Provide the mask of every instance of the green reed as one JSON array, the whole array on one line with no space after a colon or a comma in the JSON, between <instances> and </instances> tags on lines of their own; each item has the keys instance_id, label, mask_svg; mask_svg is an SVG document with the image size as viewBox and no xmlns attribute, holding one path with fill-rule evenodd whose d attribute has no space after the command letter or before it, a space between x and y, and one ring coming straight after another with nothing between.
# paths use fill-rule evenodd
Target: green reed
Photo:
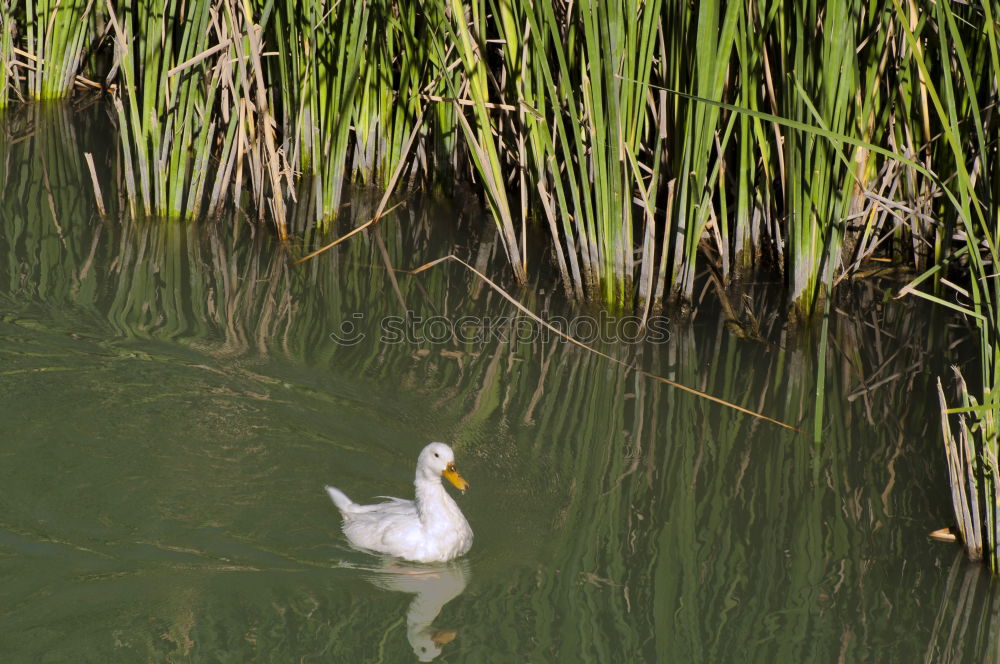
<instances>
[{"instance_id":1,"label":"green reed","mask_svg":"<svg viewBox=\"0 0 1000 664\"><path fill-rule=\"evenodd\" d=\"M696 266L699 262L699 246L707 234L718 238L721 221L713 203L718 186L718 161L713 157L726 149L730 132L720 135L722 115L718 107L697 103L685 103L678 108L674 117L676 137L681 145L674 152L670 172L677 180L676 218L672 220L673 235L666 234L664 250L673 252L671 283L676 297L690 304L694 296ZM673 62L661 84L672 90L688 92L704 99L720 101L729 83L726 74L737 33L738 17L745 11L740 3L714 2L698 3L696 12L684 3L673 3L664 27L672 30L669 41L671 52L660 56ZM715 234L707 229L711 220Z\"/></svg>"},{"instance_id":2,"label":"green reed","mask_svg":"<svg viewBox=\"0 0 1000 664\"><path fill-rule=\"evenodd\" d=\"M450 20L442 23L444 28L434 42L440 63L444 63L449 56L445 46L455 51L462 65L464 80L460 87L448 76L450 97L457 98L464 95L471 104L472 120L466 117L464 109L456 107L456 118L466 142L469 156L481 181L490 210L500 231L510 264L518 281L522 283L526 280L525 253L518 239L504 171L501 163L502 137L496 130L497 122L487 106L491 100L488 65L483 55L486 44L488 14L486 0L477 0L467 4L452 0L446 6L442 5L445 14L450 14ZM524 232L522 228L520 241L524 241ZM510 43L507 48L516 47Z\"/></svg>"},{"instance_id":3,"label":"green reed","mask_svg":"<svg viewBox=\"0 0 1000 664\"><path fill-rule=\"evenodd\" d=\"M456 151L455 141L428 128L434 126L447 135L454 116L445 104L443 113L427 113L428 101L442 90L444 66L432 44L446 18L434 3L423 8L416 2L329 3L312 1L279 3L269 24L273 29L278 56L269 67L280 82L280 106L283 119L284 147L307 183L313 210L312 219L327 222L338 215L346 183L353 180L388 188L403 176L404 183L414 178L426 178L442 153ZM444 151L427 147L437 143Z\"/></svg>"},{"instance_id":4,"label":"green reed","mask_svg":"<svg viewBox=\"0 0 1000 664\"><path fill-rule=\"evenodd\" d=\"M641 228L647 243L656 234L654 216L633 206L633 195L655 201L659 182L640 169L640 161L648 161L658 139L651 126L646 108L660 6L658 0L637 8L629 3L580 3L570 8L544 3L491 3L497 40L501 43L502 69L491 98L484 73L477 73L479 83L469 85L479 127L473 154L478 173L495 189L508 171L507 184L520 199L521 217L536 208L544 215L552 247L566 290L578 296L593 296L615 306L629 306L634 299L633 228ZM523 227L519 247L507 197L499 190L489 197L501 228L510 258L525 255ZM477 42L477 51L488 51L487 37L495 33L482 29ZM507 129L505 140L494 142L497 126ZM488 98L502 104L500 111L488 112ZM483 129L490 116L500 119L489 132ZM465 46L466 69L471 70L469 46ZM461 43L473 42L475 35L465 34ZM644 274L651 274L649 261Z\"/></svg>"},{"instance_id":5,"label":"green reed","mask_svg":"<svg viewBox=\"0 0 1000 664\"><path fill-rule=\"evenodd\" d=\"M852 160L825 139L790 131L786 136L786 211L788 221L790 297L799 301L802 311L812 312L819 297L830 288L835 268L840 258L840 250L855 185L847 171L852 169ZM847 14L856 3L837 1L829 4L817 2L792 3L787 29L795 32L788 37L795 46L789 56L790 69L785 84L795 92L788 96L783 114L841 133L853 132L854 97L861 92L857 78L857 33L866 28ZM822 15L822 29L818 35L812 27L818 24Z\"/></svg>"},{"instance_id":6,"label":"green reed","mask_svg":"<svg viewBox=\"0 0 1000 664\"><path fill-rule=\"evenodd\" d=\"M18 23L14 4L15 0L0 0L0 109L6 108L13 91L18 91L17 78L19 71L15 65L16 59L14 51L14 35L17 29Z\"/></svg>"},{"instance_id":7,"label":"green reed","mask_svg":"<svg viewBox=\"0 0 1000 664\"><path fill-rule=\"evenodd\" d=\"M120 62L123 96L115 99L125 160L125 181L133 217L140 204L145 215L185 216L198 210L203 191L208 155L204 148L210 144L214 128L212 121L197 122L196 118L207 114L211 109L196 73L204 74L205 64L193 72L173 72L174 67L208 49L209 5L191 5L190 11L177 16L179 27L185 37L180 44L173 36L173 21L166 21L178 8L168 0L153 1L136 4L120 16L112 14L116 54ZM200 160L198 175L187 185L189 174L193 172L192 155ZM176 147L189 145L202 147L201 154ZM140 35L160 35L159 39L138 37Z\"/></svg>"},{"instance_id":8,"label":"green reed","mask_svg":"<svg viewBox=\"0 0 1000 664\"><path fill-rule=\"evenodd\" d=\"M286 140L295 163L312 178L317 200L317 218L332 216L339 207L350 149L349 139L354 115L355 98L359 97L366 58L366 41L371 15L370 3L343 3L329 9L324 2L279 3L274 21L278 47L285 55L280 61L282 104L285 116Z\"/></svg>"},{"instance_id":9,"label":"green reed","mask_svg":"<svg viewBox=\"0 0 1000 664\"><path fill-rule=\"evenodd\" d=\"M95 8L95 0L25 0L25 36L27 49L34 57L33 66L28 72L27 77L29 94L36 99L53 99L68 95L73 87L75 78L88 51L89 41L95 38L96 24L93 20Z\"/></svg>"}]
</instances>

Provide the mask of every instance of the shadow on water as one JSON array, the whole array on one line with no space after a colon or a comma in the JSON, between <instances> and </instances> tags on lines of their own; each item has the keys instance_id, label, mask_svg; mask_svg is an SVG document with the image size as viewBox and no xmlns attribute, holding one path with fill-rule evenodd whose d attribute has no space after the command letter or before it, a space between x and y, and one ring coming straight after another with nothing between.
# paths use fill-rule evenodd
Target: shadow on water
<instances>
[{"instance_id":1,"label":"shadow on water","mask_svg":"<svg viewBox=\"0 0 1000 664\"><path fill-rule=\"evenodd\" d=\"M994 590L981 570L925 535L951 519L932 382L942 371L940 349L954 341L948 320L921 306L885 300L877 284L860 285L832 315L823 440L789 432L662 385L550 336L459 267L444 265L415 277L401 272L452 252L496 275L504 260L471 203L413 199L378 228L298 268L289 265L298 248L282 246L239 216L202 224L103 220L94 213L89 175L71 138L81 125L50 109L31 120L28 140L0 142L4 189L0 209L0 418L0 649L13 661L171 661L266 658L281 661L407 661L440 653L441 661L978 661L998 649ZM762 344L734 338L721 315L702 310L693 326L662 322L662 338L637 340L623 320L569 311L538 286L520 293L526 307L564 321L597 348L650 371L806 429L811 427L817 378L814 344L786 337L769 288L748 286L742 304L769 340ZM458 501L477 533L473 550L464 561L419 575L402 566L371 574L372 557L348 548L321 487L333 481L351 496L410 495L415 455L428 440L449 440L473 489ZM343 227L364 222L374 202L356 193ZM302 231L308 249L334 237ZM114 166L112 149L97 159L106 173ZM102 184L106 200L117 198L111 181Z\"/></svg>"}]
</instances>

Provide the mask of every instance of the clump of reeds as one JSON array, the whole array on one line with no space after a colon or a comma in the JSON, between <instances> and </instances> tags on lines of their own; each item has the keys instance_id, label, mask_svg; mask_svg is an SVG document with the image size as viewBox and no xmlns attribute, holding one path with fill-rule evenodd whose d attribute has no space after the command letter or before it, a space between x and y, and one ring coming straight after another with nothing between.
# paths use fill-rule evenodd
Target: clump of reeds
<instances>
[{"instance_id":1,"label":"clump of reeds","mask_svg":"<svg viewBox=\"0 0 1000 664\"><path fill-rule=\"evenodd\" d=\"M249 5L231 0L182 4L169 0L145 0L116 12L109 5L116 60L121 72L121 94L114 96L124 157L125 180L133 215L141 211L148 216L189 217L216 213L228 202L243 203L248 179L253 209L262 218L269 212L282 236L285 232L285 183L290 178L283 163L262 71L263 45L261 31L249 12Z\"/></svg>"},{"instance_id":2,"label":"clump of reeds","mask_svg":"<svg viewBox=\"0 0 1000 664\"><path fill-rule=\"evenodd\" d=\"M982 560L985 542L992 544L988 554L990 567L996 572L1000 559L996 547L996 502L984 500L992 495L1000 485L996 477L997 460L996 439L996 404L978 404L969 389L957 367L955 371L963 404L960 409L951 410L939 378L938 392L942 415L942 429L950 484L958 534L971 560ZM982 413L985 417L979 425L969 426L969 418L978 419L976 413ZM949 417L953 413L959 414L957 431L952 428ZM981 441L992 441L990 445L980 445ZM976 436L973 432L976 428L981 435Z\"/></svg>"},{"instance_id":3,"label":"clump of reeds","mask_svg":"<svg viewBox=\"0 0 1000 664\"><path fill-rule=\"evenodd\" d=\"M408 177L463 176L476 180L498 228L515 277L524 282L529 272L528 224L539 225L568 294L645 312L671 299L691 305L700 268L710 268L725 285L766 264L783 273L794 309L810 316L837 283L879 261L920 269L944 260L964 206L939 206L943 183L961 178L969 146L947 139L947 128L969 126L973 89L985 110L999 95L977 83L990 78L988 48L997 13L994 0L943 9L933 2L749 2L654 0L647 2L474 2L237 3L233 0L146 0L130 4L48 1L27 4L21 39L34 61L28 83L33 94L63 95L84 51L100 43L95 28L107 16L115 46L122 142L133 205L143 213L194 216L236 203L283 221L295 171L309 185L315 220L335 217L346 180L396 186ZM931 89L953 89L954 106L936 114ZM987 135L995 129L994 113L984 111L978 124ZM964 69L953 41L958 37L968 52Z\"/></svg>"},{"instance_id":4,"label":"clump of reeds","mask_svg":"<svg viewBox=\"0 0 1000 664\"><path fill-rule=\"evenodd\" d=\"M929 36L927 26L914 20L904 32L919 69L926 114L941 130L941 135L927 151L930 163L946 164L953 174L947 183L939 183L950 213L946 228L955 228L935 246L937 264L915 281L914 285L933 276L937 281L934 293L907 287L916 294L948 306L964 314L976 330L979 360L973 389L956 369L961 407L949 409L943 389L939 386L943 433L958 527L967 551L971 558L985 557L993 573L1000 573L1000 532L997 509L1000 504L1000 478L998 462L998 430L1000 375L1000 281L995 274L1000 256L997 203L1000 199L1000 165L996 145L995 107L1000 74L1000 53L996 3L984 2L977 8L980 21L975 23L948 3L937 3L931 13L937 32ZM944 270L959 259L967 266L962 283ZM956 434L948 420L953 415L959 416ZM931 55L931 48L938 48L938 56Z\"/></svg>"},{"instance_id":5,"label":"clump of reeds","mask_svg":"<svg viewBox=\"0 0 1000 664\"><path fill-rule=\"evenodd\" d=\"M34 66L28 70L27 78L29 94L36 99L52 99L65 96L70 93L87 51L85 47L94 36L94 0L29 0L25 5L25 32L27 49L32 57Z\"/></svg>"}]
</instances>

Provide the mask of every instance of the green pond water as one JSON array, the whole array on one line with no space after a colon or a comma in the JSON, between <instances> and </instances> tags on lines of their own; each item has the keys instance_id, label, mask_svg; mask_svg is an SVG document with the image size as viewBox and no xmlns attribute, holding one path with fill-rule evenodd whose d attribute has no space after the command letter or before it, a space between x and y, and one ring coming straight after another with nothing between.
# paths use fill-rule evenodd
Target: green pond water
<instances>
[{"instance_id":1,"label":"green pond water","mask_svg":"<svg viewBox=\"0 0 1000 664\"><path fill-rule=\"evenodd\" d=\"M810 431L793 433L645 377L542 332L509 303L453 262L414 276L400 273L451 252L501 279L504 258L474 201L414 201L370 232L299 267L289 265L300 247L284 247L242 216L195 224L98 218L82 151L95 152L109 207L121 206L114 180L114 140L89 130L87 115L36 111L7 119L0 155L0 662L35 662L974 662L997 656L997 598L987 576L953 545L930 542L926 533L951 521L933 381L945 372L946 319L912 303L886 302L877 287L862 288L832 314L822 439L813 443L817 343L782 333L772 291L751 289L741 307L753 312L770 344L738 340L715 311L700 311L693 325L658 320L656 338L636 340L633 322L567 308L546 283L517 293L523 303L618 359ZM383 495L410 496L416 455L432 439L450 442L472 490L456 497L476 534L471 552L453 564L421 567L351 549L323 486L332 483L362 503ZM316 248L369 217L373 201L359 193L338 230L296 232L295 243Z\"/></svg>"}]
</instances>

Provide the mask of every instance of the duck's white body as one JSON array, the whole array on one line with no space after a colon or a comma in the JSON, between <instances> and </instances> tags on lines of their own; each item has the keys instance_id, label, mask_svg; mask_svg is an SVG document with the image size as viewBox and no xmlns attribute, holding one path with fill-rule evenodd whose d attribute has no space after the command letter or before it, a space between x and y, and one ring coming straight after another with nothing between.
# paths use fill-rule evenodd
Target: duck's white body
<instances>
[{"instance_id":1,"label":"duck's white body","mask_svg":"<svg viewBox=\"0 0 1000 664\"><path fill-rule=\"evenodd\" d=\"M372 505L360 505L351 501L342 491L327 485L326 490L344 518L343 531L354 546L417 562L444 562L462 555L470 549L473 539L472 530L458 506L442 485L443 476L464 491L468 486L455 469L453 452L449 446L435 442L425 447L418 459L415 481L415 500L391 498L386 502Z\"/></svg>"}]
</instances>

